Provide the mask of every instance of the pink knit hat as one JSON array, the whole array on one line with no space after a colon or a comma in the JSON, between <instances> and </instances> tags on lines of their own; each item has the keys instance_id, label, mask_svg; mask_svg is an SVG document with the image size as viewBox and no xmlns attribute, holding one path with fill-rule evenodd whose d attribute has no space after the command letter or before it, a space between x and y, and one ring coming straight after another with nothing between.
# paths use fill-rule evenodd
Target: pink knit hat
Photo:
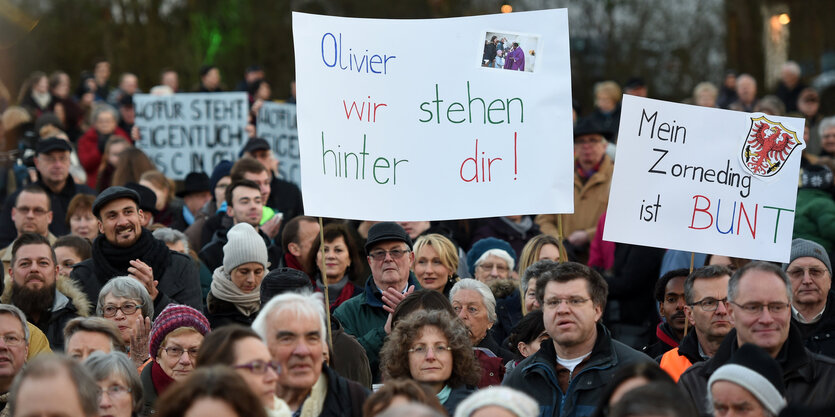
<instances>
[{"instance_id":1,"label":"pink knit hat","mask_svg":"<svg viewBox=\"0 0 835 417\"><path fill-rule=\"evenodd\" d=\"M205 316L199 311L189 306L174 304L168 304L154 321L150 333L150 348L149 352L152 358L156 358L159 349L162 342L169 333L181 327L190 327L194 329L204 336L211 330L209 322Z\"/></svg>"}]
</instances>

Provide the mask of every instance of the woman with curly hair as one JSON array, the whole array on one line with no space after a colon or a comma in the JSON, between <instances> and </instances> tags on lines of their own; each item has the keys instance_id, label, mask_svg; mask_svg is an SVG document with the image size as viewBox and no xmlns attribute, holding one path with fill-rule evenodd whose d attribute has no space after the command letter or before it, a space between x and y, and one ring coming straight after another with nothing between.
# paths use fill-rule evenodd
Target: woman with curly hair
<instances>
[{"instance_id":1,"label":"woman with curly hair","mask_svg":"<svg viewBox=\"0 0 835 417\"><path fill-rule=\"evenodd\" d=\"M438 398L449 414L453 415L458 404L476 389L472 388L479 382L481 372L478 363L473 354L468 331L461 322L447 312L435 310L436 311L416 311L398 322L381 351L384 379L411 378L428 387Z\"/></svg>"}]
</instances>

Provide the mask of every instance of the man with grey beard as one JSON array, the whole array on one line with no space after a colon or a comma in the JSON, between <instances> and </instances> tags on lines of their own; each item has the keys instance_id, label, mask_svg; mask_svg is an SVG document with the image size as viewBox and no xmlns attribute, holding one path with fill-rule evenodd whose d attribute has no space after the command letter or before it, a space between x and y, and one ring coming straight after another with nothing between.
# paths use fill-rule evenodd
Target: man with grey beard
<instances>
[{"instance_id":1,"label":"man with grey beard","mask_svg":"<svg viewBox=\"0 0 835 417\"><path fill-rule=\"evenodd\" d=\"M9 271L12 285L6 288L0 300L5 303L14 305L22 310L31 322L46 334L51 349L58 351L63 350L64 346L63 330L67 322L74 318L89 315L89 302L75 282L65 279L57 280L58 268L54 252L47 239L42 235L31 233L24 233L12 243L12 266Z\"/></svg>"}]
</instances>

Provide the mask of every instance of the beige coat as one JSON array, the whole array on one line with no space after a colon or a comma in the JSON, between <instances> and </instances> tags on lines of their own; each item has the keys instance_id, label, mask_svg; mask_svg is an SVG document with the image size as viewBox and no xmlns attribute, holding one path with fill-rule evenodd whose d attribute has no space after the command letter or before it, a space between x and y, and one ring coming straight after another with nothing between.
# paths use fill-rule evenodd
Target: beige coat
<instances>
[{"instance_id":1,"label":"beige coat","mask_svg":"<svg viewBox=\"0 0 835 417\"><path fill-rule=\"evenodd\" d=\"M585 230L589 235L589 240L593 239L600 216L607 210L609 192L613 171L614 164L607 154L604 158L598 171L584 184L575 171L574 180L574 214L563 214L563 238L570 236L574 231ZM557 222L558 214L539 214L535 219L543 233L559 237Z\"/></svg>"}]
</instances>

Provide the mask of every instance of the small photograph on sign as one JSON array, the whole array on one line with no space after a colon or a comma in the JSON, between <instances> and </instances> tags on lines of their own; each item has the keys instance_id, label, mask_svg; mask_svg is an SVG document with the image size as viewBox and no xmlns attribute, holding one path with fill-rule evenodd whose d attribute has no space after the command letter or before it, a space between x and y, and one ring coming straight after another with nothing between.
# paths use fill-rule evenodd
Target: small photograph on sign
<instances>
[{"instance_id":1,"label":"small photograph on sign","mask_svg":"<svg viewBox=\"0 0 835 417\"><path fill-rule=\"evenodd\" d=\"M484 36L483 43L483 53L481 63L481 67L492 69L499 69L526 72L534 72L536 57L540 54L539 45L539 36L516 33L491 31L487 31Z\"/></svg>"}]
</instances>

